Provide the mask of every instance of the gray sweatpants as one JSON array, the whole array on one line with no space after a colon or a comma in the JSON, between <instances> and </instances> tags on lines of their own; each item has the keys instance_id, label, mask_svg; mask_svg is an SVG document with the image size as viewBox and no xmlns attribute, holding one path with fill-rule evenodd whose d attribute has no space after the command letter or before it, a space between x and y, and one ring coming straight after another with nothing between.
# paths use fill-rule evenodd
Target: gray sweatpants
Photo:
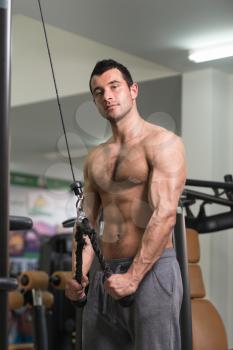
<instances>
[{"instance_id":1,"label":"gray sweatpants","mask_svg":"<svg viewBox=\"0 0 233 350\"><path fill-rule=\"evenodd\" d=\"M88 295L88 300L83 313L83 350L181 350L181 345L180 336L179 317L182 300L182 284L179 266L176 258L174 249L166 249L161 257L143 279L135 295L135 301L130 307L125 308L107 294L103 287L103 274L99 267L94 270L90 285ZM132 259L117 259L108 262L114 273L122 273L126 271L132 262Z\"/></svg>"}]
</instances>

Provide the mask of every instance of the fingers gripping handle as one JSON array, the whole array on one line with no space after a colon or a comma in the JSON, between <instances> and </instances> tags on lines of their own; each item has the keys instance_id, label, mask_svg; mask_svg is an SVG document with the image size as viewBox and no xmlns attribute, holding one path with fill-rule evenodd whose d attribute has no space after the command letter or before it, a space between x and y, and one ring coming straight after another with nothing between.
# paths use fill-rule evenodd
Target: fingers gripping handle
<instances>
[{"instance_id":1,"label":"fingers gripping handle","mask_svg":"<svg viewBox=\"0 0 233 350\"><path fill-rule=\"evenodd\" d=\"M123 307L130 307L134 302L134 294L132 294L127 296L126 296L120 299L118 299L119 304ZM104 278L109 278L113 273L107 265L105 262L105 264L106 266L104 270Z\"/></svg>"},{"instance_id":2,"label":"fingers gripping handle","mask_svg":"<svg viewBox=\"0 0 233 350\"><path fill-rule=\"evenodd\" d=\"M84 295L81 299L74 301L72 301L72 303L75 307L82 308L86 305L87 299L86 295Z\"/></svg>"},{"instance_id":3,"label":"fingers gripping handle","mask_svg":"<svg viewBox=\"0 0 233 350\"><path fill-rule=\"evenodd\" d=\"M76 301L71 302L77 307L82 308L85 306L85 305L87 301L87 296L84 294L82 298ZM78 283L82 285L82 276L80 279L80 276L77 276L77 272L75 278L75 279Z\"/></svg>"}]
</instances>

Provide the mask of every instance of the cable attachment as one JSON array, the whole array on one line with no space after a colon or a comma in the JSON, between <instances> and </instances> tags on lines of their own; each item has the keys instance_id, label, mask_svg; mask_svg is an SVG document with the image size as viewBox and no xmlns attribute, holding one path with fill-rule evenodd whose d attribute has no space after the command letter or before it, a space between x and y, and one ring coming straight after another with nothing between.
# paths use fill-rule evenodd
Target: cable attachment
<instances>
[{"instance_id":1,"label":"cable attachment","mask_svg":"<svg viewBox=\"0 0 233 350\"><path fill-rule=\"evenodd\" d=\"M86 233L83 229L82 224L85 219L87 220L83 209L83 201L84 197L82 187L82 183L79 181L74 181L70 186L71 189L75 194L77 198L76 206L77 212L77 217L76 221L75 228L74 238L77 245L76 252L75 251L76 258L75 273L75 277L74 277L79 284L82 284L83 270L83 259L82 254L86 243L84 237ZM75 302L74 301L75 306L82 307L86 304L87 299L85 295L82 299Z\"/></svg>"},{"instance_id":2,"label":"cable attachment","mask_svg":"<svg viewBox=\"0 0 233 350\"><path fill-rule=\"evenodd\" d=\"M77 222L81 224L86 217L83 208L83 202L84 198L83 191L82 183L79 181L74 181L70 186L71 190L73 191L77 198L76 206L77 212Z\"/></svg>"},{"instance_id":3,"label":"cable attachment","mask_svg":"<svg viewBox=\"0 0 233 350\"><path fill-rule=\"evenodd\" d=\"M88 218L85 215L83 208L83 201L84 197L82 187L82 183L78 181L71 184L71 188L74 192L77 197L77 201L76 205L77 209L77 218L75 239L77 243L76 256L76 272L75 277L78 282L81 283L82 277L82 252L85 244L85 240L84 236L88 235L92 245L92 247L97 257L104 275L105 279L109 278L113 273L112 271L106 262L99 246L98 242L97 235L94 229L90 226ZM129 295L119 300L120 304L125 307L129 307L134 301L134 295ZM86 300L82 299L82 300L74 303L78 306L81 307L85 305Z\"/></svg>"}]
</instances>

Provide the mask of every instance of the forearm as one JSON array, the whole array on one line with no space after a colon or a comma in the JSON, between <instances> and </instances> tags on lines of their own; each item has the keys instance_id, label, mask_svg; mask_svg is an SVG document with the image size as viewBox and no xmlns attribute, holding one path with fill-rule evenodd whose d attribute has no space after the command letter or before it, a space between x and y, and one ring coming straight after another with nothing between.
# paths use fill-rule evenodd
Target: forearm
<instances>
[{"instance_id":1,"label":"forearm","mask_svg":"<svg viewBox=\"0 0 233 350\"><path fill-rule=\"evenodd\" d=\"M176 216L174 212L170 212L161 217L156 214L153 215L150 220L145 231L138 251L128 271L128 273L133 284L138 285L146 274L152 267L156 261L160 258L171 236L171 233L175 223Z\"/></svg>"}]
</instances>

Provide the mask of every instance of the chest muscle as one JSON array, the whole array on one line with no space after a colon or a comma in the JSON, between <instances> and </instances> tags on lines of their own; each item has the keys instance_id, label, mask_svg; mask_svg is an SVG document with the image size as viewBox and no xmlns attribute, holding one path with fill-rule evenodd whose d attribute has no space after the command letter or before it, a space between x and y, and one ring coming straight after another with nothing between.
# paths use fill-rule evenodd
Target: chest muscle
<instances>
[{"instance_id":1,"label":"chest muscle","mask_svg":"<svg viewBox=\"0 0 233 350\"><path fill-rule=\"evenodd\" d=\"M147 180L149 171L147 162L142 148L132 148L130 149L123 150L120 152L105 152L107 153L102 152L102 154L95 158L91 165L91 172L93 179L97 186L101 189L105 191L117 191L125 189L129 189L135 186L139 185L143 183Z\"/></svg>"}]
</instances>

